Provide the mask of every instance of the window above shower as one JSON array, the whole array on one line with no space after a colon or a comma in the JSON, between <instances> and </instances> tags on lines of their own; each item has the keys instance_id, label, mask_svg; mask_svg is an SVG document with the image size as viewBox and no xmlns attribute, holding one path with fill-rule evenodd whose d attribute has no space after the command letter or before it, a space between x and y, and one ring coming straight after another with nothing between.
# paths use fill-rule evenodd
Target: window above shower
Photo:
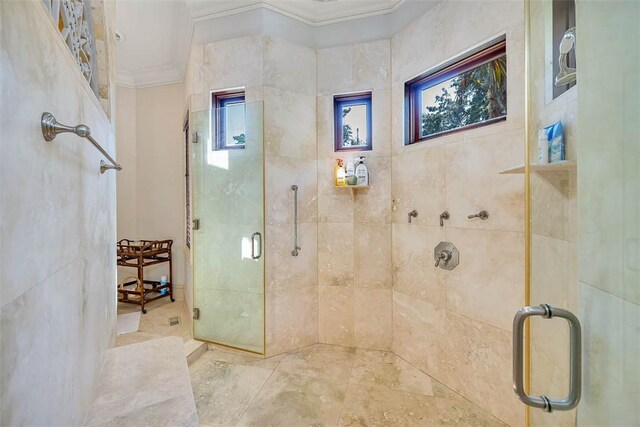
<instances>
[{"instance_id":1,"label":"window above shower","mask_svg":"<svg viewBox=\"0 0 640 427\"><path fill-rule=\"evenodd\" d=\"M502 37L471 52L454 59L435 69L426 72L405 83L405 145L423 141L450 133L486 125L505 120L507 116L507 63L505 38Z\"/></svg>"},{"instance_id":2,"label":"window above shower","mask_svg":"<svg viewBox=\"0 0 640 427\"><path fill-rule=\"evenodd\" d=\"M371 92L341 95L334 96L335 151L367 151L372 150L372 96Z\"/></svg>"},{"instance_id":3,"label":"window above shower","mask_svg":"<svg viewBox=\"0 0 640 427\"><path fill-rule=\"evenodd\" d=\"M244 149L246 145L245 114L245 94L244 90L231 90L212 93L212 135L215 135L215 139L214 150L221 150Z\"/></svg>"}]
</instances>

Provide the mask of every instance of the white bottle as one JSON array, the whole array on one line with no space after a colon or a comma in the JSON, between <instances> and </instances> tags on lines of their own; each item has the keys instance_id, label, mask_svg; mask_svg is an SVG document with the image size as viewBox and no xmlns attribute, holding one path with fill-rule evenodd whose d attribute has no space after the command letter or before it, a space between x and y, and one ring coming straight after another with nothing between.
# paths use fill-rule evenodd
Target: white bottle
<instances>
[{"instance_id":1,"label":"white bottle","mask_svg":"<svg viewBox=\"0 0 640 427\"><path fill-rule=\"evenodd\" d=\"M545 164L549 163L549 148L548 133L546 129L540 129L538 132L538 149L537 164Z\"/></svg>"},{"instance_id":2,"label":"white bottle","mask_svg":"<svg viewBox=\"0 0 640 427\"><path fill-rule=\"evenodd\" d=\"M360 186L366 186L369 184L368 179L369 179L368 175L368 171L364 163L364 157L360 157L360 159L356 168L355 173L357 181L357 185Z\"/></svg>"},{"instance_id":3,"label":"white bottle","mask_svg":"<svg viewBox=\"0 0 640 427\"><path fill-rule=\"evenodd\" d=\"M355 175L355 164L353 160L347 162L346 171L346 175L347 181Z\"/></svg>"}]
</instances>

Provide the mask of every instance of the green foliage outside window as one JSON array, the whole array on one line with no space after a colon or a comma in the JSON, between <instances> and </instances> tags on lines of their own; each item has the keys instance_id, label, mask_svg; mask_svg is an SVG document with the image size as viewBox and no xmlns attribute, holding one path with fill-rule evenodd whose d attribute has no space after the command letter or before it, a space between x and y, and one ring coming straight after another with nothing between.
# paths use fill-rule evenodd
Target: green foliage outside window
<instances>
[{"instance_id":1,"label":"green foliage outside window","mask_svg":"<svg viewBox=\"0 0 640 427\"><path fill-rule=\"evenodd\" d=\"M423 107L421 132L423 137L485 121L494 118L505 116L507 112L506 55L460 74L448 81L448 87L443 87L441 93L435 96L435 101Z\"/></svg>"}]
</instances>

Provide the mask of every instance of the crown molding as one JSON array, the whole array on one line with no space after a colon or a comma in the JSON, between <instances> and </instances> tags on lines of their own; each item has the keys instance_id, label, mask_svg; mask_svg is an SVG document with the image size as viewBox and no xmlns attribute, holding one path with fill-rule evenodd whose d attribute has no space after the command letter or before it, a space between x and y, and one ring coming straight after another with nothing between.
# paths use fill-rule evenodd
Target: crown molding
<instances>
[{"instance_id":1,"label":"crown molding","mask_svg":"<svg viewBox=\"0 0 640 427\"><path fill-rule=\"evenodd\" d=\"M156 67L151 67L134 71L124 70L118 71L116 75L116 85L132 88L139 88L183 82L184 70L177 67L173 64L167 64Z\"/></svg>"},{"instance_id":2,"label":"crown molding","mask_svg":"<svg viewBox=\"0 0 640 427\"><path fill-rule=\"evenodd\" d=\"M206 12L197 13L193 15L195 23L203 22L227 16L235 15L259 9L265 9L298 21L304 24L315 27L360 19L364 18L392 13L400 7L406 0L397 0L391 7L359 13L339 18L332 18L316 20L311 20L305 17L280 7L272 2L266 0L218 12Z\"/></svg>"},{"instance_id":3,"label":"crown molding","mask_svg":"<svg viewBox=\"0 0 640 427\"><path fill-rule=\"evenodd\" d=\"M190 14L187 5L182 2L177 3L174 10L176 16L172 31L172 47L170 62L162 66L133 70L118 70L116 82L118 85L137 88L175 83L183 81L192 44L203 44L258 34L263 34L285 39L291 42L315 49L319 49L391 38L396 33L440 2L442 0L430 0L410 1L400 0L390 9L361 14L356 17L329 20L314 23L263 1L222 12L208 14L205 12L195 17Z\"/></svg>"}]
</instances>

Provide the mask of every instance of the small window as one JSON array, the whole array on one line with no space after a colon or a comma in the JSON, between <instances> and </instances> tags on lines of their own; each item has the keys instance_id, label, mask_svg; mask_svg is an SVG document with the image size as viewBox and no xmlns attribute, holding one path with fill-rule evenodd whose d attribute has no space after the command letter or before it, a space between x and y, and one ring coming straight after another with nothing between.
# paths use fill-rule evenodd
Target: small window
<instances>
[{"instance_id":1,"label":"small window","mask_svg":"<svg viewBox=\"0 0 640 427\"><path fill-rule=\"evenodd\" d=\"M335 132L335 151L364 151L372 149L372 109L371 92L357 94L341 95L334 96Z\"/></svg>"},{"instance_id":2,"label":"small window","mask_svg":"<svg viewBox=\"0 0 640 427\"><path fill-rule=\"evenodd\" d=\"M411 144L453 132L490 124L507 119L507 72L506 41L502 39L461 58L450 62L444 66L421 75L405 83L405 144Z\"/></svg>"},{"instance_id":3,"label":"small window","mask_svg":"<svg viewBox=\"0 0 640 427\"><path fill-rule=\"evenodd\" d=\"M212 94L213 113L212 122L214 125L213 133L215 136L215 144L214 149L218 150L241 149L245 149L245 96L244 91L226 91Z\"/></svg>"}]
</instances>

